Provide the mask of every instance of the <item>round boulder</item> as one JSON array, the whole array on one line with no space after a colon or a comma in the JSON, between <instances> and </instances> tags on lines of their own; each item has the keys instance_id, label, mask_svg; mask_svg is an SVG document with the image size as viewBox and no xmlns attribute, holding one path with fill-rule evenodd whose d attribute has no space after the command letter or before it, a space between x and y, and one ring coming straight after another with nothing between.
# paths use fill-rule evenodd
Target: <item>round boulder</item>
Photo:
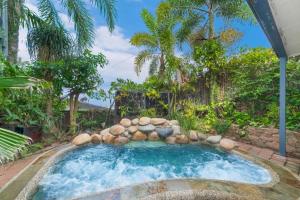
<instances>
[{"instance_id":1,"label":"round boulder","mask_svg":"<svg viewBox=\"0 0 300 200\"><path fill-rule=\"evenodd\" d=\"M120 122L121 125L125 127L127 127L131 126L131 120L126 118L123 118Z\"/></svg>"},{"instance_id":2,"label":"round boulder","mask_svg":"<svg viewBox=\"0 0 300 200\"><path fill-rule=\"evenodd\" d=\"M127 137L119 136L116 138L115 137L114 144L119 145L125 144L129 142L129 139Z\"/></svg>"},{"instance_id":3,"label":"round boulder","mask_svg":"<svg viewBox=\"0 0 300 200\"><path fill-rule=\"evenodd\" d=\"M105 133L107 134L103 134L102 139L105 144L113 144L114 140L114 139L117 137L109 133Z\"/></svg>"},{"instance_id":4,"label":"round boulder","mask_svg":"<svg viewBox=\"0 0 300 200\"><path fill-rule=\"evenodd\" d=\"M143 125L142 126L150 124L151 120L149 117L141 117L139 120L139 125Z\"/></svg>"},{"instance_id":5,"label":"round boulder","mask_svg":"<svg viewBox=\"0 0 300 200\"><path fill-rule=\"evenodd\" d=\"M220 144L220 146L224 149L229 151L235 148L236 144L233 140L228 139L224 138L225 139L221 139Z\"/></svg>"},{"instance_id":6,"label":"round boulder","mask_svg":"<svg viewBox=\"0 0 300 200\"><path fill-rule=\"evenodd\" d=\"M147 139L147 135L139 131L138 131L134 133L132 139L132 140L137 141L142 141Z\"/></svg>"},{"instance_id":7,"label":"round boulder","mask_svg":"<svg viewBox=\"0 0 300 200\"><path fill-rule=\"evenodd\" d=\"M83 145L91 142L91 136L89 134L85 133L81 134L80 134L73 139L72 144L76 145L77 146Z\"/></svg>"},{"instance_id":8,"label":"round boulder","mask_svg":"<svg viewBox=\"0 0 300 200\"><path fill-rule=\"evenodd\" d=\"M154 131L152 132L148 135L148 140L151 141L156 141L160 139L158 134L156 134L158 133Z\"/></svg>"},{"instance_id":9,"label":"round boulder","mask_svg":"<svg viewBox=\"0 0 300 200\"><path fill-rule=\"evenodd\" d=\"M220 141L222 137L223 136L217 135L215 136L210 136L205 140L209 143L212 144L218 144Z\"/></svg>"},{"instance_id":10,"label":"round boulder","mask_svg":"<svg viewBox=\"0 0 300 200\"><path fill-rule=\"evenodd\" d=\"M102 142L102 135L98 134L95 134L91 135L91 142L95 144L98 144Z\"/></svg>"},{"instance_id":11,"label":"round boulder","mask_svg":"<svg viewBox=\"0 0 300 200\"><path fill-rule=\"evenodd\" d=\"M179 125L172 125L173 133L173 135L177 135L181 134L181 129Z\"/></svg>"},{"instance_id":12,"label":"round boulder","mask_svg":"<svg viewBox=\"0 0 300 200\"><path fill-rule=\"evenodd\" d=\"M132 126L133 124L134 126L139 124L139 120L140 119L136 118L132 120L131 122Z\"/></svg>"},{"instance_id":13,"label":"round boulder","mask_svg":"<svg viewBox=\"0 0 300 200\"><path fill-rule=\"evenodd\" d=\"M120 125L115 125L111 127L109 131L112 135L116 136L120 135L125 132L125 127Z\"/></svg>"},{"instance_id":14,"label":"round boulder","mask_svg":"<svg viewBox=\"0 0 300 200\"><path fill-rule=\"evenodd\" d=\"M198 136L197 131L191 130L189 133L189 137L191 141L198 141Z\"/></svg>"},{"instance_id":15,"label":"round boulder","mask_svg":"<svg viewBox=\"0 0 300 200\"><path fill-rule=\"evenodd\" d=\"M172 125L179 125L179 124L178 120L171 120L168 122Z\"/></svg>"},{"instance_id":16,"label":"round boulder","mask_svg":"<svg viewBox=\"0 0 300 200\"><path fill-rule=\"evenodd\" d=\"M128 131L126 131L120 136L126 137L130 139L132 137L131 133L130 135Z\"/></svg>"},{"instance_id":17,"label":"round boulder","mask_svg":"<svg viewBox=\"0 0 300 200\"><path fill-rule=\"evenodd\" d=\"M176 135L176 143L179 144L188 144L189 143L189 139L186 135L180 134L182 135Z\"/></svg>"},{"instance_id":18,"label":"round boulder","mask_svg":"<svg viewBox=\"0 0 300 200\"><path fill-rule=\"evenodd\" d=\"M138 129L137 126L131 126L128 128L128 132L131 134L135 133Z\"/></svg>"},{"instance_id":19,"label":"round boulder","mask_svg":"<svg viewBox=\"0 0 300 200\"><path fill-rule=\"evenodd\" d=\"M150 121L150 123L156 126L159 125L163 125L166 121L167 123L167 120L163 118L152 118Z\"/></svg>"},{"instance_id":20,"label":"round boulder","mask_svg":"<svg viewBox=\"0 0 300 200\"><path fill-rule=\"evenodd\" d=\"M154 125L150 124L142 126L140 126L142 125L138 126L138 130L144 133L149 133L154 131L156 127Z\"/></svg>"},{"instance_id":21,"label":"round boulder","mask_svg":"<svg viewBox=\"0 0 300 200\"><path fill-rule=\"evenodd\" d=\"M173 130L172 127L156 127L156 131L160 137L165 138L166 138L172 135L173 134Z\"/></svg>"},{"instance_id":22,"label":"round boulder","mask_svg":"<svg viewBox=\"0 0 300 200\"><path fill-rule=\"evenodd\" d=\"M103 135L109 133L110 128L107 128L103 130L100 132L100 135Z\"/></svg>"},{"instance_id":23,"label":"round boulder","mask_svg":"<svg viewBox=\"0 0 300 200\"><path fill-rule=\"evenodd\" d=\"M203 133L199 133L199 131L197 134L200 141L205 141L207 139L207 135Z\"/></svg>"},{"instance_id":24,"label":"round boulder","mask_svg":"<svg viewBox=\"0 0 300 200\"><path fill-rule=\"evenodd\" d=\"M167 144L176 144L176 137L172 136L170 136L166 138L165 141Z\"/></svg>"}]
</instances>

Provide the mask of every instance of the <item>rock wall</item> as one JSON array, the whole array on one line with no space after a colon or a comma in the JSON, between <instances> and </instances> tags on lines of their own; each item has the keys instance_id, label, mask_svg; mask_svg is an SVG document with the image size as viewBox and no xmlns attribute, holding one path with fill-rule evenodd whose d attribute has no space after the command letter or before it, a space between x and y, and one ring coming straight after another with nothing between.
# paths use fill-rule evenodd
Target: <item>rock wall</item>
<instances>
[{"instance_id":1,"label":"rock wall","mask_svg":"<svg viewBox=\"0 0 300 200\"><path fill-rule=\"evenodd\" d=\"M238 129L240 128L236 125L232 125L232 126L229 130L226 136L233 139L234 140L239 141L263 148L268 148L278 152L279 149L279 130L274 128L261 128L249 127L244 130ZM300 132L288 131L286 132L287 140L286 146L287 154L287 155L293 157L300 158ZM245 132L245 136L241 138L241 134L243 130Z\"/></svg>"},{"instance_id":2,"label":"rock wall","mask_svg":"<svg viewBox=\"0 0 300 200\"><path fill-rule=\"evenodd\" d=\"M153 141L162 140L169 144L176 144L201 143L205 143L214 145L218 145L222 148L226 150L232 150L235 146L235 142L227 139L222 139L221 135L208 135L191 130L187 134L182 131L178 121L174 120L169 120L161 118L154 118L142 117L132 120L124 118L117 124L98 133L97 132L89 134L87 133L82 133L77 136L73 139L72 143L77 146L86 144L91 142L94 143L100 143L120 145L125 144L131 141L147 141L145 140Z\"/></svg>"}]
</instances>

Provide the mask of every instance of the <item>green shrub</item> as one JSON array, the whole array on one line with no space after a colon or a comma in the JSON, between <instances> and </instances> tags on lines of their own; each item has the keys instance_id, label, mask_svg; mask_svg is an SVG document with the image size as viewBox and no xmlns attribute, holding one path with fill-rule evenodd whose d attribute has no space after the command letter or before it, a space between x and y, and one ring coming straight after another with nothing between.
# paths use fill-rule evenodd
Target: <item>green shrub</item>
<instances>
[{"instance_id":1,"label":"green shrub","mask_svg":"<svg viewBox=\"0 0 300 200\"><path fill-rule=\"evenodd\" d=\"M186 131L193 130L197 130L199 128L198 125L199 119L194 115L187 115L181 112L180 112L173 113L172 118L173 119L178 120L179 123L182 129Z\"/></svg>"},{"instance_id":2,"label":"green shrub","mask_svg":"<svg viewBox=\"0 0 300 200\"><path fill-rule=\"evenodd\" d=\"M231 125L231 122L227 120L222 120L221 119L217 120L213 125L213 128L216 130L217 134L222 135L223 135L227 132Z\"/></svg>"},{"instance_id":3,"label":"green shrub","mask_svg":"<svg viewBox=\"0 0 300 200\"><path fill-rule=\"evenodd\" d=\"M248 113L244 112L235 112L233 115L232 119L235 123L239 125L240 128L242 128L248 125L249 125L249 124L251 121L251 117Z\"/></svg>"},{"instance_id":4,"label":"green shrub","mask_svg":"<svg viewBox=\"0 0 300 200\"><path fill-rule=\"evenodd\" d=\"M157 117L157 113L155 108L150 108L148 109L142 109L140 112L140 117Z\"/></svg>"}]
</instances>

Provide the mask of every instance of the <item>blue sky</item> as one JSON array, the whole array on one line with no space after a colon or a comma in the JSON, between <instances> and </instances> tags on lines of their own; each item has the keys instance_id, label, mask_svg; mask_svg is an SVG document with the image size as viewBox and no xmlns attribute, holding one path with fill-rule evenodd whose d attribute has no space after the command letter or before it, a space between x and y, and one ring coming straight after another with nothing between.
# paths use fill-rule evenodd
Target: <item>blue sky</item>
<instances>
[{"instance_id":1,"label":"blue sky","mask_svg":"<svg viewBox=\"0 0 300 200\"><path fill-rule=\"evenodd\" d=\"M103 87L106 89L109 88L111 82L118 78L129 79L139 82L144 81L147 76L148 72L146 65L139 78L134 71L134 58L139 49L131 46L129 40L134 33L146 31L146 28L140 16L141 10L145 8L153 12L161 0L118 0L116 6L117 12L118 14L116 28L114 32L110 33L107 28L104 19L99 13L97 9L91 8L89 9L94 19L95 27L95 43L92 49L95 53L102 52L107 58L109 62L105 69L100 71L104 79L104 83ZM236 44L236 48L271 47L267 39L259 25L239 24L234 25L244 34L243 38ZM19 57L24 61L30 59L27 51L26 42L26 36L27 32L26 29L20 29L20 44ZM74 32L72 21L71 23L64 10L61 10L60 16L65 25L70 32ZM36 5L36 0L27 0L25 1L29 8L38 13ZM107 102L99 102L91 100L91 103L95 103L107 106ZM220 25L220 21L217 21L217 26Z\"/></svg>"}]
</instances>

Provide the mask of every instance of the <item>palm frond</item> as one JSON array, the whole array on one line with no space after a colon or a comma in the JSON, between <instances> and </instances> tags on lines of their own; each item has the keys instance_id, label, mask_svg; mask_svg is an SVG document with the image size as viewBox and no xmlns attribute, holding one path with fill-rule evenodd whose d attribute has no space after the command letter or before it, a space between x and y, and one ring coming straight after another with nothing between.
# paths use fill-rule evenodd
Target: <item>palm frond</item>
<instances>
[{"instance_id":1,"label":"palm frond","mask_svg":"<svg viewBox=\"0 0 300 200\"><path fill-rule=\"evenodd\" d=\"M179 43L182 43L188 40L189 35L190 35L200 23L202 21L202 17L196 14L191 14L189 17L185 18L181 21L181 26L177 32L176 33L176 37Z\"/></svg>"},{"instance_id":2,"label":"palm frond","mask_svg":"<svg viewBox=\"0 0 300 200\"><path fill-rule=\"evenodd\" d=\"M93 23L92 19L88 13L88 11L86 8L86 4L81 0L61 0L66 8L69 16L74 22L74 23L79 50L82 50L88 47L91 47L94 38L94 34Z\"/></svg>"},{"instance_id":3,"label":"palm frond","mask_svg":"<svg viewBox=\"0 0 300 200\"><path fill-rule=\"evenodd\" d=\"M141 13L141 16L145 24L151 33L154 34L157 32L158 25L155 18L148 10L144 9L143 9Z\"/></svg>"},{"instance_id":4,"label":"palm frond","mask_svg":"<svg viewBox=\"0 0 300 200\"><path fill-rule=\"evenodd\" d=\"M0 77L0 88L12 88L23 89L30 88L37 85L37 84L41 83L41 81L32 77L22 76L19 76L15 77Z\"/></svg>"},{"instance_id":5,"label":"palm frond","mask_svg":"<svg viewBox=\"0 0 300 200\"><path fill-rule=\"evenodd\" d=\"M45 61L54 61L62 58L66 56L71 51L73 42L71 37L67 31L63 27L52 25L47 24L43 24L42 26L37 27L30 30L27 36L27 45L31 58L36 60Z\"/></svg>"},{"instance_id":6,"label":"palm frond","mask_svg":"<svg viewBox=\"0 0 300 200\"><path fill-rule=\"evenodd\" d=\"M149 75L153 75L157 73L159 66L159 58L158 56L154 56L152 59L152 60L149 66Z\"/></svg>"},{"instance_id":7,"label":"palm frond","mask_svg":"<svg viewBox=\"0 0 300 200\"><path fill-rule=\"evenodd\" d=\"M3 164L9 161L11 161L15 159L18 155L20 153L26 149L27 145L31 144L32 140L28 137L5 129L0 128L0 164Z\"/></svg>"},{"instance_id":8,"label":"palm frond","mask_svg":"<svg viewBox=\"0 0 300 200\"><path fill-rule=\"evenodd\" d=\"M133 45L139 47L143 46L152 48L156 48L158 47L157 38L156 40L155 36L151 35L148 33L137 33L131 38L130 43Z\"/></svg>"},{"instance_id":9,"label":"palm frond","mask_svg":"<svg viewBox=\"0 0 300 200\"><path fill-rule=\"evenodd\" d=\"M37 27L43 24L44 22L45 21L41 18L34 12L27 7L28 6L23 5L21 8L22 10L20 18L20 22L23 27L25 26L29 28L33 27Z\"/></svg>"},{"instance_id":10,"label":"palm frond","mask_svg":"<svg viewBox=\"0 0 300 200\"><path fill-rule=\"evenodd\" d=\"M114 28L115 27L116 15L115 0L90 0L98 9L99 7L100 12L103 13L104 16L108 25L110 31L112 31Z\"/></svg>"},{"instance_id":11,"label":"palm frond","mask_svg":"<svg viewBox=\"0 0 300 200\"><path fill-rule=\"evenodd\" d=\"M136 57L135 60L135 71L137 75L139 75L143 66L144 65L146 61L151 59L153 55L153 52L152 52L148 50L144 50L140 52L139 53Z\"/></svg>"},{"instance_id":12,"label":"palm frond","mask_svg":"<svg viewBox=\"0 0 300 200\"><path fill-rule=\"evenodd\" d=\"M37 2L39 11L41 14L41 15L46 22L50 24L59 25L57 26L62 26L61 21L59 17L56 9L52 1L50 0L38 0Z\"/></svg>"}]
</instances>

